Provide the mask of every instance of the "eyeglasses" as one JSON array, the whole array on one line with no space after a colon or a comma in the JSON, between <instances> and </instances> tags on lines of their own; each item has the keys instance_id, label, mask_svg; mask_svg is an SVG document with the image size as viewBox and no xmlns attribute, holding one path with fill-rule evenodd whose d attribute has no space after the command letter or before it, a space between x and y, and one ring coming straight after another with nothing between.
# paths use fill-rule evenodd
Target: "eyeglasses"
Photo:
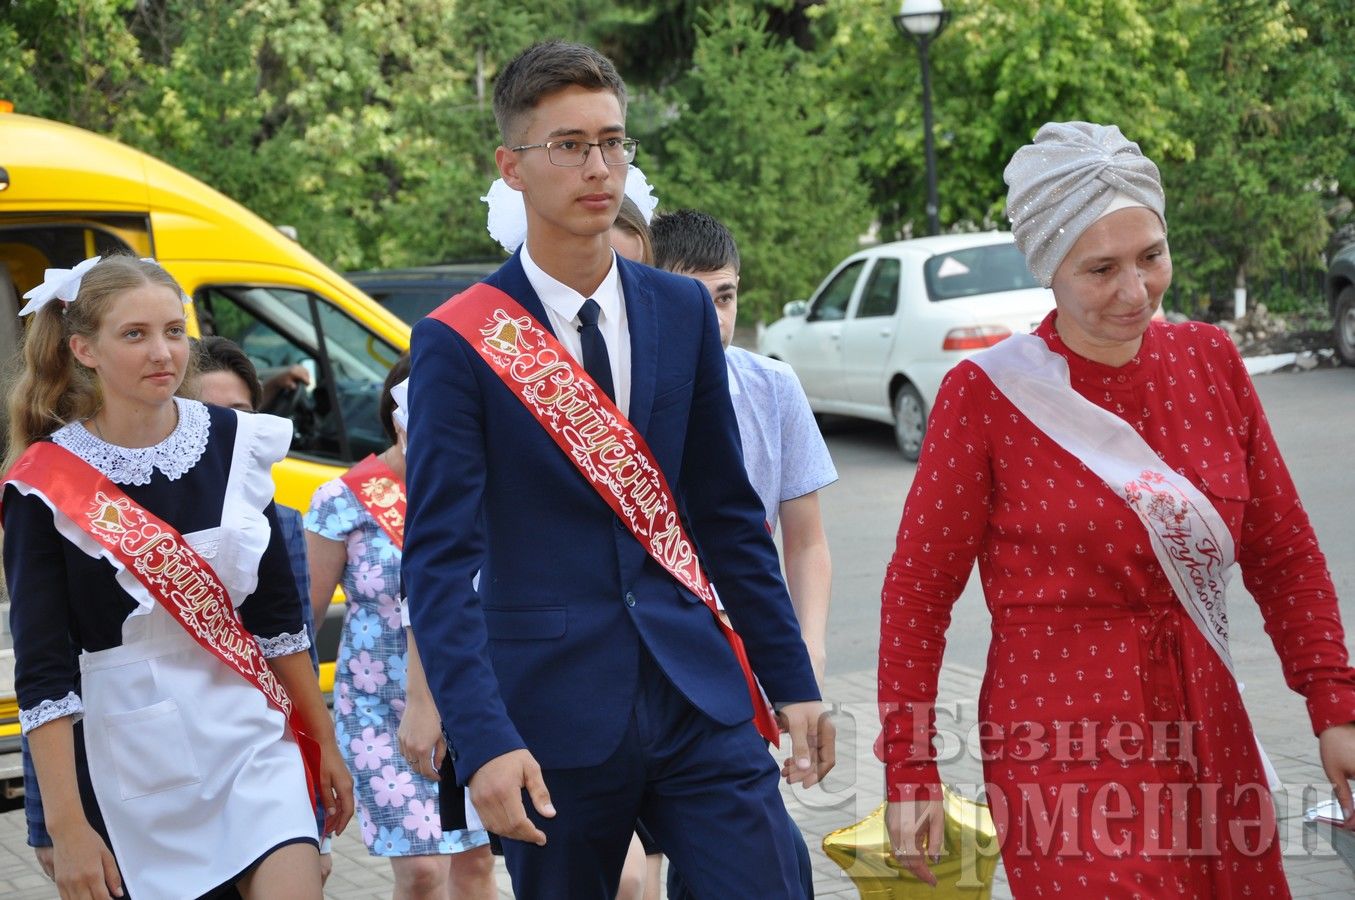
<instances>
[{"instance_id":1,"label":"eyeglasses","mask_svg":"<svg viewBox=\"0 0 1355 900\"><path fill-rule=\"evenodd\" d=\"M633 162L638 148L639 140L628 138L608 138L596 143L571 139L551 141L514 147L509 149L515 152L538 148L546 148L550 163L560 167L579 167L585 165L592 147L596 147L600 149L603 162L610 166L622 166Z\"/></svg>"}]
</instances>

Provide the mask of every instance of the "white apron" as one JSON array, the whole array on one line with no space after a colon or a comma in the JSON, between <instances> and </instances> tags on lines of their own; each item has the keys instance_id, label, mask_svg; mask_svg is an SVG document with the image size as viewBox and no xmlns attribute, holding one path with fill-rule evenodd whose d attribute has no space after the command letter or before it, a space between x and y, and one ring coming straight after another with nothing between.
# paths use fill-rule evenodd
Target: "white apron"
<instances>
[{"instance_id":1,"label":"white apron","mask_svg":"<svg viewBox=\"0 0 1355 900\"><path fill-rule=\"evenodd\" d=\"M284 716L269 705L263 694L197 644L171 616L157 607L147 617L149 635L133 643L81 656L86 756L91 780L124 879L134 900L185 900L234 878L276 845L299 838L317 839L315 810L307 804L306 778L298 747L286 731Z\"/></svg>"},{"instance_id":2,"label":"white apron","mask_svg":"<svg viewBox=\"0 0 1355 900\"><path fill-rule=\"evenodd\" d=\"M299 749L287 730L284 716L269 704L264 694L202 647L124 570L117 578L140 606L124 623L122 646L80 655L86 753L91 782L124 880L133 900L186 900L233 879L276 845L301 839L317 840L317 825ZM220 527L183 535L217 573L236 607L256 588L258 565L271 534L261 510L272 497L270 464L286 454L292 425L269 416L240 415ZM55 509L57 529L89 553L91 540Z\"/></svg>"}]
</instances>

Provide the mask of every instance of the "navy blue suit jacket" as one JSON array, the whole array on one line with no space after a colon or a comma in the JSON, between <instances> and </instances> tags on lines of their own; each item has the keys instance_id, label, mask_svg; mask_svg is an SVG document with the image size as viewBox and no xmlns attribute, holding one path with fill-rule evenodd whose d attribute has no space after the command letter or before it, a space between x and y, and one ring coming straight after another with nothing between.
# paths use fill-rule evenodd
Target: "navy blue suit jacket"
<instances>
[{"instance_id":1,"label":"navy blue suit jacket","mask_svg":"<svg viewBox=\"0 0 1355 900\"><path fill-rule=\"evenodd\" d=\"M729 726L751 719L752 708L742 675L708 608L656 564L533 417L460 335L438 320L424 319L413 329L407 478L409 503L403 566L412 625L461 784L497 755L526 746L545 769L599 765L614 752L632 715L642 643L681 693L710 718ZM630 421L645 438L683 509L704 564L746 646L754 669L772 701L802 701L819 696L760 503L746 476L713 304L699 282L619 259L631 341ZM546 312L515 256L486 280L514 298L549 330Z\"/></svg>"}]
</instances>

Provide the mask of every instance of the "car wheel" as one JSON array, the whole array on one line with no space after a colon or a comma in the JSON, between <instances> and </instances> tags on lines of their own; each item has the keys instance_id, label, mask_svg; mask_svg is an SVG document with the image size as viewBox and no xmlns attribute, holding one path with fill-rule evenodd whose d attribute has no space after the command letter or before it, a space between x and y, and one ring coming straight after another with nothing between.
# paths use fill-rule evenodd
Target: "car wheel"
<instances>
[{"instance_id":1,"label":"car wheel","mask_svg":"<svg viewBox=\"0 0 1355 900\"><path fill-rule=\"evenodd\" d=\"M1336 301L1334 320L1337 349L1344 363L1349 366L1355 366L1355 286L1348 286L1341 291Z\"/></svg>"},{"instance_id":2,"label":"car wheel","mask_svg":"<svg viewBox=\"0 0 1355 900\"><path fill-rule=\"evenodd\" d=\"M893 401L894 424L896 440L900 450L906 460L914 463L919 457L926 426L926 408L921 396L912 384L904 382L896 392Z\"/></svg>"}]
</instances>

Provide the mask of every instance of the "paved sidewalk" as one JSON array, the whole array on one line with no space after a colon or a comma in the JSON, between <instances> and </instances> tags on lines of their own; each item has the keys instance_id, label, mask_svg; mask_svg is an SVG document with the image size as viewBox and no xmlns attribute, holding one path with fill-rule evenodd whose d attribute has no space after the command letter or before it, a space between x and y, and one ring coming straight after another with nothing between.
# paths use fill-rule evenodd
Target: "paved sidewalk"
<instances>
[{"instance_id":1,"label":"paved sidewalk","mask_svg":"<svg viewBox=\"0 0 1355 900\"><path fill-rule=\"evenodd\" d=\"M1284 785L1276 794L1286 866L1294 896L1308 900L1355 897L1355 876L1323 840L1306 835L1301 826L1302 811L1328 795L1301 698L1289 692L1280 679L1276 662L1264 678L1251 673L1252 685L1245 694L1249 711ZM855 900L859 895L852 881L821 852L822 837L830 831L858 821L877 807L882 797L882 768L871 752L877 730L874 670L827 677L828 697L838 711L839 764L822 789L796 790L784 788L789 808L802 829L814 857L816 896L830 900ZM336 900L373 900L390 897L392 885L389 862L368 856L356 833L354 825L334 843L334 869L325 895ZM14 900L47 900L57 894L41 873L25 841L22 811L0 814L0 896ZM947 663L943 668L938 702L955 716L951 732L964 735L975 722L980 673ZM964 756L942 763L943 778L954 785L974 785L981 782L979 761ZM513 897L502 860L497 861L501 897ZM997 900L1010 898L1000 866L993 896Z\"/></svg>"}]
</instances>

